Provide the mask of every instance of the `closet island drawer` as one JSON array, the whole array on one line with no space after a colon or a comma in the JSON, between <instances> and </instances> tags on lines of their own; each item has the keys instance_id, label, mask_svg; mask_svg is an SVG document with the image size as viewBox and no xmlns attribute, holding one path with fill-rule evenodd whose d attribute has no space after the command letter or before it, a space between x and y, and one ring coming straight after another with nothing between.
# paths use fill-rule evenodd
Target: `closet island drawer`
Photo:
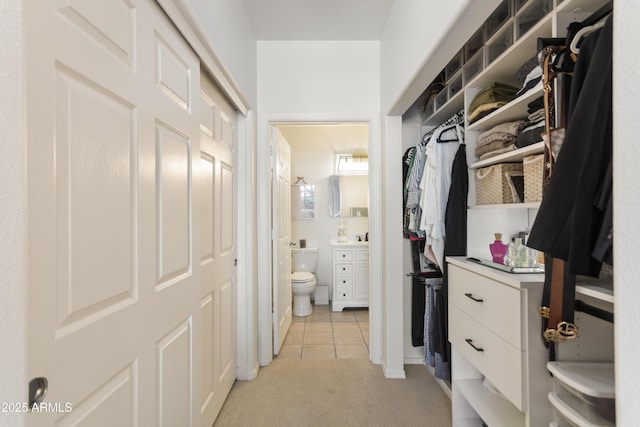
<instances>
[{"instance_id":1,"label":"closet island drawer","mask_svg":"<svg viewBox=\"0 0 640 427\"><path fill-rule=\"evenodd\" d=\"M519 290L480 275L450 264L449 269L449 302L518 349L526 350L525 338L522 332L522 326L521 313L524 312L521 306L522 296Z\"/></svg>"},{"instance_id":2,"label":"closet island drawer","mask_svg":"<svg viewBox=\"0 0 640 427\"><path fill-rule=\"evenodd\" d=\"M523 370L525 353L513 347L498 336L450 303L449 308L449 340L453 346L504 395L521 411L526 411L525 404L525 383Z\"/></svg>"}]
</instances>

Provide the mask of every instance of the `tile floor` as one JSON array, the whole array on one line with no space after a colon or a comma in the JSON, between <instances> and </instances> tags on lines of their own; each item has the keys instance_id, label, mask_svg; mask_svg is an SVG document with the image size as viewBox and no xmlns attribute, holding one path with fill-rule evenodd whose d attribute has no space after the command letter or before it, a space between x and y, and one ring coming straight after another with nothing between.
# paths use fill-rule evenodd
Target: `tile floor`
<instances>
[{"instance_id":1,"label":"tile floor","mask_svg":"<svg viewBox=\"0 0 640 427\"><path fill-rule=\"evenodd\" d=\"M305 317L299 317L293 316L292 323L279 354L276 360L291 359L305 360L334 359L368 358L369 350L369 316L368 309L346 309L341 312L332 312L329 305L314 305L312 314Z\"/></svg>"}]
</instances>

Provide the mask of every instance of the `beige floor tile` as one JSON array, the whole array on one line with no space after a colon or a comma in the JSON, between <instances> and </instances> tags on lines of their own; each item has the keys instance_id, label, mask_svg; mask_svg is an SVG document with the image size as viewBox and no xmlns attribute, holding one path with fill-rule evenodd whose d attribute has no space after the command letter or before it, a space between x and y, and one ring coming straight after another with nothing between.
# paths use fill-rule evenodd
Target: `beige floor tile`
<instances>
[{"instance_id":1,"label":"beige floor tile","mask_svg":"<svg viewBox=\"0 0 640 427\"><path fill-rule=\"evenodd\" d=\"M330 344L321 344L317 345L304 345L302 352L302 360L319 359L334 359L336 358L334 345Z\"/></svg>"},{"instance_id":2,"label":"beige floor tile","mask_svg":"<svg viewBox=\"0 0 640 427\"><path fill-rule=\"evenodd\" d=\"M284 342L285 345L289 345L294 344L302 345L303 344L303 340L304 332L295 332L289 331L286 336Z\"/></svg>"},{"instance_id":3,"label":"beige floor tile","mask_svg":"<svg viewBox=\"0 0 640 427\"><path fill-rule=\"evenodd\" d=\"M338 359L363 358L368 358L368 352L367 347L363 344L336 344L336 355Z\"/></svg>"},{"instance_id":4,"label":"beige floor tile","mask_svg":"<svg viewBox=\"0 0 640 427\"><path fill-rule=\"evenodd\" d=\"M330 332L305 332L304 337L303 343L305 346L309 344L333 344L333 334Z\"/></svg>"},{"instance_id":5,"label":"beige floor tile","mask_svg":"<svg viewBox=\"0 0 640 427\"><path fill-rule=\"evenodd\" d=\"M355 322L334 322L333 325L333 331L334 333L339 332L360 332L360 330L359 325Z\"/></svg>"},{"instance_id":6,"label":"beige floor tile","mask_svg":"<svg viewBox=\"0 0 640 427\"><path fill-rule=\"evenodd\" d=\"M354 313L349 311L343 311L341 312L332 312L331 314L331 318L333 322L355 322L356 318Z\"/></svg>"},{"instance_id":7,"label":"beige floor tile","mask_svg":"<svg viewBox=\"0 0 640 427\"><path fill-rule=\"evenodd\" d=\"M303 346L300 344L290 345L284 344L281 348L279 353L276 358L276 360L297 360L301 359Z\"/></svg>"},{"instance_id":8,"label":"beige floor tile","mask_svg":"<svg viewBox=\"0 0 640 427\"><path fill-rule=\"evenodd\" d=\"M322 313L330 313L330 305L314 305L313 308L313 313L317 314Z\"/></svg>"},{"instance_id":9,"label":"beige floor tile","mask_svg":"<svg viewBox=\"0 0 640 427\"><path fill-rule=\"evenodd\" d=\"M311 332L332 332L332 323L330 322L308 322L310 323L306 324L305 331L306 333Z\"/></svg>"},{"instance_id":10,"label":"beige floor tile","mask_svg":"<svg viewBox=\"0 0 640 427\"><path fill-rule=\"evenodd\" d=\"M334 340L335 344L364 344L364 340L360 331L355 331L353 332L334 332Z\"/></svg>"},{"instance_id":11,"label":"beige floor tile","mask_svg":"<svg viewBox=\"0 0 640 427\"><path fill-rule=\"evenodd\" d=\"M289 332L304 332L305 328L305 323L303 322L292 322L292 323L289 329Z\"/></svg>"},{"instance_id":12,"label":"beige floor tile","mask_svg":"<svg viewBox=\"0 0 640 427\"><path fill-rule=\"evenodd\" d=\"M331 315L328 313L313 313L311 315L307 316L307 322L305 323L309 324L311 322L331 322Z\"/></svg>"},{"instance_id":13,"label":"beige floor tile","mask_svg":"<svg viewBox=\"0 0 640 427\"><path fill-rule=\"evenodd\" d=\"M292 324L296 323L300 323L304 324L306 320L306 317L304 317L292 316Z\"/></svg>"}]
</instances>

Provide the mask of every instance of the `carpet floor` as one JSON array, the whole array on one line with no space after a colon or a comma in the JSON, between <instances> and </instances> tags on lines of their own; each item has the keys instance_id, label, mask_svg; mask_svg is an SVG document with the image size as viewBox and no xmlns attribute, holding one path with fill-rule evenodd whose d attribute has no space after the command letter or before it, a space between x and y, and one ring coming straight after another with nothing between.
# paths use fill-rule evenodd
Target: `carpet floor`
<instances>
[{"instance_id":1,"label":"carpet floor","mask_svg":"<svg viewBox=\"0 0 640 427\"><path fill-rule=\"evenodd\" d=\"M214 425L218 427L236 426L243 427L307 427L334 427L384 426L395 427L440 427L451 426L451 402L426 367L419 365L405 365L406 379L385 379L380 366L372 365L369 360L362 358L341 360L274 360L271 365L261 368L256 379L251 381L236 381Z\"/></svg>"}]
</instances>

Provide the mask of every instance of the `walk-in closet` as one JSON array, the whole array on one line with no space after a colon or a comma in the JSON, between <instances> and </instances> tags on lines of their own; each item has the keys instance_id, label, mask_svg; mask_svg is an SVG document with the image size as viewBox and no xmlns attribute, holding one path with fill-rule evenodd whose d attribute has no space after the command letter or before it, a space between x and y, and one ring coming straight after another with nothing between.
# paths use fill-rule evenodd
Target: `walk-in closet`
<instances>
[{"instance_id":1,"label":"walk-in closet","mask_svg":"<svg viewBox=\"0 0 640 427\"><path fill-rule=\"evenodd\" d=\"M403 117L403 187L405 360L428 365L443 388L452 398L453 426L562 426L615 425L612 220L612 38L613 2L605 0L503 0L466 42L452 50L449 60Z\"/></svg>"}]
</instances>

